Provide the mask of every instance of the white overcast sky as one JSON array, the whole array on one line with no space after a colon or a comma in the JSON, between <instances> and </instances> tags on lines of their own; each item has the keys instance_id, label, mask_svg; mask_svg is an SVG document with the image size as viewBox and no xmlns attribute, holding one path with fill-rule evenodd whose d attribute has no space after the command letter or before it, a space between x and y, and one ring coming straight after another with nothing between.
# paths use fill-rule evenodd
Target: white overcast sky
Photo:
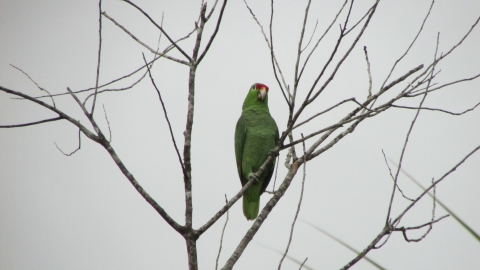
<instances>
[{"instance_id":1,"label":"white overcast sky","mask_svg":"<svg viewBox=\"0 0 480 270\"><path fill-rule=\"evenodd\" d=\"M63 156L54 143L67 153L78 146L78 130L65 121L14 129L0 129L0 269L187 269L185 242L139 195L101 147L82 135L81 150L70 157ZM362 122L355 131L319 157L308 163L304 198L289 254L314 269L338 269L355 257L353 253L306 224L315 224L360 250L365 248L384 226L392 183L381 152L396 161L415 111L393 109L381 115ZM253 82L262 82L269 86L270 110L281 131L286 128L287 108L273 74L268 50L259 29L241 0L229 0L219 34L197 72L192 155L193 175L194 227L198 228L223 206L225 194L231 198L240 188L234 160L233 135L244 97ZM8 1L0 0L0 85L34 96L42 94L28 78L9 64L21 68L52 94L94 86L98 43L98 2L63 0L34 1L30 0ZM108 130L102 107L106 110L113 137L112 144L123 161L143 186L176 221L184 223L183 179L158 99L150 81L145 80L130 91L99 95L96 117L104 131ZM378 90L395 61L405 50L416 34L431 1L381 1L369 27L331 84L307 113L313 114L349 97L365 100L369 81L362 47L367 45L371 64L374 91ZM403 167L425 185L443 174L480 143L480 113L479 109L460 117L425 111L420 114L405 155ZM432 231L421 243L406 243L400 233L394 234L383 248L367 255L388 269L478 269L480 262L480 244L451 217L434 226ZM480 14L480 2L467 0L455 1L437 0L422 33L409 55L398 66L391 78L397 78L414 67L432 61L438 32L440 36L439 52L446 52L464 35ZM276 269L280 256L274 250L284 251L300 194L301 178L299 174L237 263L236 269ZM477 153L438 186L438 198L476 231L480 232L479 197L480 153ZM142 52L150 59L153 55L105 18L103 22L103 44L100 84L119 77L143 65ZM287 81L292 85L295 56L306 1L281 1L275 3L274 46ZM183 149L183 131L185 126L188 68L162 59L154 65L155 80L162 92L177 141ZM144 1L134 1L160 23L163 12L165 29L176 40L191 30L198 15L200 1ZM480 29L475 29L469 38L437 68L441 71L435 82L443 83L480 74ZM425 106L460 112L480 102L479 80L449 87L427 96ZM156 47L159 33L136 9L120 1L104 0L103 9L151 47ZM0 92L0 125L24 123L56 116L45 109ZM252 223L246 221L238 202L230 211L220 263L224 264ZM224 217L198 240L199 269L214 269ZM344 1L337 0L312 3L306 33L308 40L318 19L316 39L322 34ZM299 89L304 93L329 54L339 32L337 23L319 48ZM417 226L430 220L432 201L426 197L400 223L404 226ZM296 138L336 122L352 105L327 114L295 133ZM57 107L86 123L81 111L69 96L55 98ZM250 1L251 6L264 27L269 23L270 1ZM355 1L351 21L357 21L374 1ZM402 174L399 184L411 198L422 192ZM398 214L408 203L397 195L392 214ZM277 182L281 181L286 171L282 151ZM217 11L206 30L203 45L212 32ZM352 269L374 269L368 262L361 261ZM295 263L284 261L284 269L299 269ZM417 98L401 103L414 106L421 100ZM437 205L436 217L447 213ZM182 45L190 54L192 41ZM264 194L261 201L263 206L271 195ZM159 48L169 45L163 36Z\"/></svg>"}]
</instances>

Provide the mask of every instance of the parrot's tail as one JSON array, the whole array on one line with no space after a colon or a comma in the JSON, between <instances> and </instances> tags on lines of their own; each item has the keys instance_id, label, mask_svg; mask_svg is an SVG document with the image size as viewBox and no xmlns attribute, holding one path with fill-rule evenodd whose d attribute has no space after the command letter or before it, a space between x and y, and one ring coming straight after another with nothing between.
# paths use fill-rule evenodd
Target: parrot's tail
<instances>
[{"instance_id":1,"label":"parrot's tail","mask_svg":"<svg viewBox=\"0 0 480 270\"><path fill-rule=\"evenodd\" d=\"M244 194L243 201L243 212L247 220L253 220L258 216L259 208L259 196L255 199L252 200L251 196L245 196L248 194Z\"/></svg>"}]
</instances>

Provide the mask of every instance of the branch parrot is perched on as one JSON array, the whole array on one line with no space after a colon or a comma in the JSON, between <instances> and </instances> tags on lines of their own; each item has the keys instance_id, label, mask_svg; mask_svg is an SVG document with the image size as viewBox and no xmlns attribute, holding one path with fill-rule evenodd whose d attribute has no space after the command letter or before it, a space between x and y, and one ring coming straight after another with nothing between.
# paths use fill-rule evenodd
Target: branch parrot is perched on
<instances>
[{"instance_id":1,"label":"branch parrot is perched on","mask_svg":"<svg viewBox=\"0 0 480 270\"><path fill-rule=\"evenodd\" d=\"M250 174L256 173L267 158L270 152L277 144L279 140L279 135L278 128L268 109L268 92L269 88L265 85L260 83L255 83L251 87L243 104L242 113L236 125L235 136L235 150L236 160L239 177L243 186L248 182ZM266 189L273 174L275 165L275 160L273 159L262 173L249 189L247 189L243 196L243 211L247 220L252 220L257 217L259 210L260 196Z\"/></svg>"}]
</instances>

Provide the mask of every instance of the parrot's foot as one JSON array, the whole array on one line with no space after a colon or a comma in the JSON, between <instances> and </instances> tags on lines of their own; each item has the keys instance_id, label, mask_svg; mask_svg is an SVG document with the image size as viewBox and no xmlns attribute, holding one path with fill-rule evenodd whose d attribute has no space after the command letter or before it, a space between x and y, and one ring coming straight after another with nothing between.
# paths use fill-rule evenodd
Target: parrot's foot
<instances>
[{"instance_id":1,"label":"parrot's foot","mask_svg":"<svg viewBox=\"0 0 480 270\"><path fill-rule=\"evenodd\" d=\"M274 158L280 155L278 154L280 153L273 151L275 150L270 150L269 153L270 156L271 154L273 158L274 156Z\"/></svg>"},{"instance_id":2,"label":"parrot's foot","mask_svg":"<svg viewBox=\"0 0 480 270\"><path fill-rule=\"evenodd\" d=\"M254 181L257 182L259 181L258 177L255 175L257 174L251 173L249 174L249 178L254 178Z\"/></svg>"}]
</instances>

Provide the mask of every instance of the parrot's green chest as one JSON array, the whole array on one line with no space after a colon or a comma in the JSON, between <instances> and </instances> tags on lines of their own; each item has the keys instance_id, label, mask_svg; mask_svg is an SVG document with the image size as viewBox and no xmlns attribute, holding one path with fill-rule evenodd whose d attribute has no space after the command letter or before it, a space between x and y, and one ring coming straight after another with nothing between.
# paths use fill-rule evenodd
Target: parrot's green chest
<instances>
[{"instance_id":1,"label":"parrot's green chest","mask_svg":"<svg viewBox=\"0 0 480 270\"><path fill-rule=\"evenodd\" d=\"M251 109L249 110L244 110L241 117L244 121L245 135L243 147L242 164L242 171L245 177L250 173L255 173L260 167L266 159L270 151L275 147L278 140L278 129L275 122L268 112L258 109Z\"/></svg>"}]
</instances>

